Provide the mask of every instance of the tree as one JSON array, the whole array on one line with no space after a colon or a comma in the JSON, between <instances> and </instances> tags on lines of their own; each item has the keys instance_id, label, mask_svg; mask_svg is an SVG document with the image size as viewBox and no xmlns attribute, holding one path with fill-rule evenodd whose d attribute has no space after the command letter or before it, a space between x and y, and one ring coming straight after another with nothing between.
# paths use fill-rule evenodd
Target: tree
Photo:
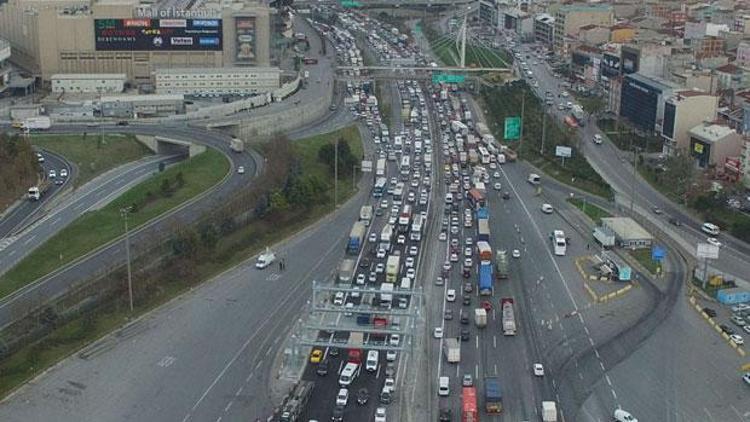
<instances>
[{"instance_id":1,"label":"tree","mask_svg":"<svg viewBox=\"0 0 750 422\"><path fill-rule=\"evenodd\" d=\"M731 231L733 235L746 242L750 241L750 219L746 218L741 218L734 222L731 228Z\"/></svg>"},{"instance_id":2,"label":"tree","mask_svg":"<svg viewBox=\"0 0 750 422\"><path fill-rule=\"evenodd\" d=\"M270 207L271 211L286 211L289 207L289 203L283 194L279 189L270 194Z\"/></svg>"},{"instance_id":3,"label":"tree","mask_svg":"<svg viewBox=\"0 0 750 422\"><path fill-rule=\"evenodd\" d=\"M670 182L673 191L678 198L684 198L689 191L695 179L695 166L691 157L686 153L680 151L668 157L665 163L665 171L662 178Z\"/></svg>"},{"instance_id":4,"label":"tree","mask_svg":"<svg viewBox=\"0 0 750 422\"><path fill-rule=\"evenodd\" d=\"M335 163L336 149L336 145L338 145L338 173L340 178L344 176L351 175L351 173L358 160L353 154L348 143L343 139L339 139L337 143L331 143L321 146L318 152L318 156L319 160L329 166L332 175L335 171L334 165Z\"/></svg>"}]
</instances>

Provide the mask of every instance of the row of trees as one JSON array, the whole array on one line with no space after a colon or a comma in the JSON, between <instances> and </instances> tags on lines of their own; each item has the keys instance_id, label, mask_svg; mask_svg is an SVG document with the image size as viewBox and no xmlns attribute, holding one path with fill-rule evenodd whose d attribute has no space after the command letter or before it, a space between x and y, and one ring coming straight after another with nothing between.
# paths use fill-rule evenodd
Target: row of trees
<instances>
[{"instance_id":1,"label":"row of trees","mask_svg":"<svg viewBox=\"0 0 750 422\"><path fill-rule=\"evenodd\" d=\"M29 142L18 136L0 132L0 211L3 210L22 195L30 187L36 184L38 175L38 165L35 153Z\"/></svg>"}]
</instances>

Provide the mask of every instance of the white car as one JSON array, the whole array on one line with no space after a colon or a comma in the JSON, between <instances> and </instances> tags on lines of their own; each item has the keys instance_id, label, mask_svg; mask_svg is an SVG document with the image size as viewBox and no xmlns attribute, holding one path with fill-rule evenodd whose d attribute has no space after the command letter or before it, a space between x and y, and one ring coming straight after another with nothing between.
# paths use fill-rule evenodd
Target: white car
<instances>
[{"instance_id":1,"label":"white car","mask_svg":"<svg viewBox=\"0 0 750 422\"><path fill-rule=\"evenodd\" d=\"M376 283L377 281L377 273L373 271L371 271L368 277L368 281L371 283Z\"/></svg>"},{"instance_id":2,"label":"white car","mask_svg":"<svg viewBox=\"0 0 750 422\"><path fill-rule=\"evenodd\" d=\"M364 285L366 280L366 277L364 273L360 273L359 275L358 273L356 280L356 284L360 285Z\"/></svg>"},{"instance_id":3,"label":"white car","mask_svg":"<svg viewBox=\"0 0 750 422\"><path fill-rule=\"evenodd\" d=\"M336 397L336 405L339 406L345 407L346 406L348 402L349 394L348 389L344 388L341 388L338 393Z\"/></svg>"},{"instance_id":4,"label":"white car","mask_svg":"<svg viewBox=\"0 0 750 422\"><path fill-rule=\"evenodd\" d=\"M377 422L386 422L386 409L383 407L379 407L377 408L376 408L374 421Z\"/></svg>"},{"instance_id":5,"label":"white car","mask_svg":"<svg viewBox=\"0 0 750 422\"><path fill-rule=\"evenodd\" d=\"M384 263L379 263L376 265L375 272L379 274L380 274L384 273L385 269L385 267Z\"/></svg>"},{"instance_id":6,"label":"white car","mask_svg":"<svg viewBox=\"0 0 750 422\"><path fill-rule=\"evenodd\" d=\"M464 250L464 256L467 257L471 257L473 252L471 247L466 247Z\"/></svg>"},{"instance_id":7,"label":"white car","mask_svg":"<svg viewBox=\"0 0 750 422\"><path fill-rule=\"evenodd\" d=\"M68 173L67 169L61 169L60 172L60 177L67 177L68 175Z\"/></svg>"},{"instance_id":8,"label":"white car","mask_svg":"<svg viewBox=\"0 0 750 422\"><path fill-rule=\"evenodd\" d=\"M494 178L500 178L500 173L498 172L494 172L493 175Z\"/></svg>"},{"instance_id":9,"label":"white car","mask_svg":"<svg viewBox=\"0 0 750 422\"><path fill-rule=\"evenodd\" d=\"M334 299L333 303L335 306L339 306L343 305L344 299L344 293L342 292L337 292L334 297Z\"/></svg>"},{"instance_id":10,"label":"white car","mask_svg":"<svg viewBox=\"0 0 750 422\"><path fill-rule=\"evenodd\" d=\"M413 268L408 268L406 272L406 277L407 277L413 280L415 279L415 269Z\"/></svg>"},{"instance_id":11,"label":"white car","mask_svg":"<svg viewBox=\"0 0 750 422\"><path fill-rule=\"evenodd\" d=\"M435 327L433 333L434 338L439 339L441 339L443 336L443 328L441 327Z\"/></svg>"},{"instance_id":12,"label":"white car","mask_svg":"<svg viewBox=\"0 0 750 422\"><path fill-rule=\"evenodd\" d=\"M447 239L447 233L445 232L441 232L439 235L439 240L442 241L446 241Z\"/></svg>"},{"instance_id":13,"label":"white car","mask_svg":"<svg viewBox=\"0 0 750 422\"><path fill-rule=\"evenodd\" d=\"M521 254L519 250L518 249L514 249L512 252L512 257L515 258L520 258Z\"/></svg>"},{"instance_id":14,"label":"white car","mask_svg":"<svg viewBox=\"0 0 750 422\"><path fill-rule=\"evenodd\" d=\"M400 244L404 244L406 243L406 239L405 235L398 235L397 239L397 243Z\"/></svg>"},{"instance_id":15,"label":"white car","mask_svg":"<svg viewBox=\"0 0 750 422\"><path fill-rule=\"evenodd\" d=\"M723 244L714 237L708 237L707 240L707 242L714 246L721 247L722 245Z\"/></svg>"},{"instance_id":16,"label":"white car","mask_svg":"<svg viewBox=\"0 0 750 422\"><path fill-rule=\"evenodd\" d=\"M637 422L639 421L635 418L628 412L624 410L620 409L616 409L614 412L614 418L615 422Z\"/></svg>"},{"instance_id":17,"label":"white car","mask_svg":"<svg viewBox=\"0 0 750 422\"><path fill-rule=\"evenodd\" d=\"M393 350L388 350L386 353L386 361L391 362L395 361L397 356L397 352Z\"/></svg>"},{"instance_id":18,"label":"white car","mask_svg":"<svg viewBox=\"0 0 750 422\"><path fill-rule=\"evenodd\" d=\"M535 363L533 366L533 371L534 375L540 377L544 376L544 369L542 364L540 363Z\"/></svg>"},{"instance_id":19,"label":"white car","mask_svg":"<svg viewBox=\"0 0 750 422\"><path fill-rule=\"evenodd\" d=\"M52 170L49 170L49 178L52 179L56 178L56 171L54 169L50 169Z\"/></svg>"},{"instance_id":20,"label":"white car","mask_svg":"<svg viewBox=\"0 0 750 422\"><path fill-rule=\"evenodd\" d=\"M449 302L454 302L456 299L456 290L454 289L448 289L446 293L446 300Z\"/></svg>"},{"instance_id":21,"label":"white car","mask_svg":"<svg viewBox=\"0 0 750 422\"><path fill-rule=\"evenodd\" d=\"M464 263L464 267L472 267L473 263L472 259L470 258L465 258Z\"/></svg>"},{"instance_id":22,"label":"white car","mask_svg":"<svg viewBox=\"0 0 750 422\"><path fill-rule=\"evenodd\" d=\"M413 257L410 256L406 258L405 263L405 267L408 268L413 268L414 266L415 261Z\"/></svg>"},{"instance_id":23,"label":"white car","mask_svg":"<svg viewBox=\"0 0 750 422\"><path fill-rule=\"evenodd\" d=\"M238 166L237 171L238 174L243 174L245 173L245 169L244 166Z\"/></svg>"},{"instance_id":24,"label":"white car","mask_svg":"<svg viewBox=\"0 0 750 422\"><path fill-rule=\"evenodd\" d=\"M594 143L599 145L602 144L603 140L602 136L599 134L595 134L593 138L593 141Z\"/></svg>"},{"instance_id":25,"label":"white car","mask_svg":"<svg viewBox=\"0 0 750 422\"><path fill-rule=\"evenodd\" d=\"M744 344L744 340L743 339L740 335L736 334L731 334L733 335L729 335L729 339L733 342L738 345L742 345Z\"/></svg>"},{"instance_id":26,"label":"white car","mask_svg":"<svg viewBox=\"0 0 750 422\"><path fill-rule=\"evenodd\" d=\"M379 248L376 253L376 257L380 259L385 258L386 254L386 250L381 248Z\"/></svg>"},{"instance_id":27,"label":"white car","mask_svg":"<svg viewBox=\"0 0 750 422\"><path fill-rule=\"evenodd\" d=\"M541 211L546 214L551 214L554 210L552 205L547 203L543 203L541 207Z\"/></svg>"},{"instance_id":28,"label":"white car","mask_svg":"<svg viewBox=\"0 0 750 422\"><path fill-rule=\"evenodd\" d=\"M502 188L502 186L500 182L495 182L493 186L494 190L500 191Z\"/></svg>"},{"instance_id":29,"label":"white car","mask_svg":"<svg viewBox=\"0 0 750 422\"><path fill-rule=\"evenodd\" d=\"M372 232L369 236L369 242L373 243L377 242L378 234L374 232Z\"/></svg>"},{"instance_id":30,"label":"white car","mask_svg":"<svg viewBox=\"0 0 750 422\"><path fill-rule=\"evenodd\" d=\"M391 334L389 340L389 345L396 347L399 346L400 340L400 335L398 334Z\"/></svg>"},{"instance_id":31,"label":"white car","mask_svg":"<svg viewBox=\"0 0 750 422\"><path fill-rule=\"evenodd\" d=\"M455 253L451 253L450 257L450 261L453 262L458 262L458 255Z\"/></svg>"},{"instance_id":32,"label":"white car","mask_svg":"<svg viewBox=\"0 0 750 422\"><path fill-rule=\"evenodd\" d=\"M275 254L267 248L265 252L259 255L256 261L255 267L258 269L264 269L270 265L275 261Z\"/></svg>"},{"instance_id":33,"label":"white car","mask_svg":"<svg viewBox=\"0 0 750 422\"><path fill-rule=\"evenodd\" d=\"M418 247L416 246L411 246L409 249L409 255L413 256L417 256L418 254Z\"/></svg>"}]
</instances>

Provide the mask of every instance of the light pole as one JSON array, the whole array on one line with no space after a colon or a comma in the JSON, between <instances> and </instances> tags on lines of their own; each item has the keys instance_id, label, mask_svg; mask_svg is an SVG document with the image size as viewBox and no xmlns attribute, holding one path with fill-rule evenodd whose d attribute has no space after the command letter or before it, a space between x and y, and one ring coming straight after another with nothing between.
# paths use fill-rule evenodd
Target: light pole
<instances>
[{"instance_id":1,"label":"light pole","mask_svg":"<svg viewBox=\"0 0 750 422\"><path fill-rule=\"evenodd\" d=\"M338 180L338 142L338 136L335 141L334 164L334 212L337 207L337 202Z\"/></svg>"},{"instance_id":2,"label":"light pole","mask_svg":"<svg viewBox=\"0 0 750 422\"><path fill-rule=\"evenodd\" d=\"M541 142L540 155L543 156L544 152L545 139L546 133L546 118L547 112L545 102L542 106L543 115L542 128L542 135Z\"/></svg>"},{"instance_id":3,"label":"light pole","mask_svg":"<svg viewBox=\"0 0 750 422\"><path fill-rule=\"evenodd\" d=\"M128 215L132 210L132 205L131 207L120 208L120 213L124 220L125 234L125 244L127 267L128 286L129 302L130 311L132 312L134 308L133 303L132 276L131 268L130 249L129 235L128 224Z\"/></svg>"}]
</instances>

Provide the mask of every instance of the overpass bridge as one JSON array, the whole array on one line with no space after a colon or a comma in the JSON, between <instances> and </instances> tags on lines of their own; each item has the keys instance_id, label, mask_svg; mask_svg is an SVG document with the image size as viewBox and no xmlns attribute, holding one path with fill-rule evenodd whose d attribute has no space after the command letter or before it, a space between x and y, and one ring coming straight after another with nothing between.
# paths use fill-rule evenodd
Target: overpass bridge
<instances>
[{"instance_id":1,"label":"overpass bridge","mask_svg":"<svg viewBox=\"0 0 750 422\"><path fill-rule=\"evenodd\" d=\"M303 5L307 4L311 5L316 4L331 4L346 5L352 8L410 8L433 7L453 7L477 3L477 0L351 0L353 1L328 0L321 2L314 0L296 0L295 6Z\"/></svg>"}]
</instances>

